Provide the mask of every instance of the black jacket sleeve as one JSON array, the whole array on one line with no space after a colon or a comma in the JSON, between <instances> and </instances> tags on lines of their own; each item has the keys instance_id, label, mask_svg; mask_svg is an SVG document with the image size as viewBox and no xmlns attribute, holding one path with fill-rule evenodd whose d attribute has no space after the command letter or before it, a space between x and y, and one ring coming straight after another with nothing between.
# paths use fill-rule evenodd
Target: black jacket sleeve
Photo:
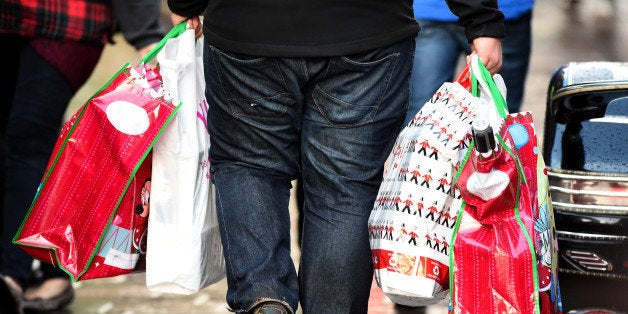
<instances>
[{"instance_id":1,"label":"black jacket sleeve","mask_svg":"<svg viewBox=\"0 0 628 314\"><path fill-rule=\"evenodd\" d=\"M157 0L112 0L113 16L117 26L117 30L121 32L126 41L138 50L153 43L159 42L166 34L165 29L160 21L161 11L161 2Z\"/></svg>"},{"instance_id":2,"label":"black jacket sleeve","mask_svg":"<svg viewBox=\"0 0 628 314\"><path fill-rule=\"evenodd\" d=\"M504 17L503 13L498 10L497 0L446 0L450 9L459 19L458 23L465 28L465 34L469 42L478 37L485 37L502 38L505 36Z\"/></svg>"},{"instance_id":3,"label":"black jacket sleeve","mask_svg":"<svg viewBox=\"0 0 628 314\"><path fill-rule=\"evenodd\" d=\"M170 10L174 13L181 16L189 18L196 16L200 16L208 5L208 0L167 0L167 4Z\"/></svg>"}]
</instances>

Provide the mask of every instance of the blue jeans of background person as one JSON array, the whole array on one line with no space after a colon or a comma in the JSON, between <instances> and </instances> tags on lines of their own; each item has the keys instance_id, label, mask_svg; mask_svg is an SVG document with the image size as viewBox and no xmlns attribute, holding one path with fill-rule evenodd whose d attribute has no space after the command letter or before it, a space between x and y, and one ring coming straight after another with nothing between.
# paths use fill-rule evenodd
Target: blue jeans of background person
<instances>
[{"instance_id":1,"label":"blue jeans of background person","mask_svg":"<svg viewBox=\"0 0 628 314\"><path fill-rule=\"evenodd\" d=\"M410 106L405 123L407 124L443 83L452 81L457 76L458 62L461 57L470 54L469 44L464 34L464 29L455 22L440 22L425 20L419 20L421 31L416 40L416 46L411 81ZM530 11L519 18L505 21L506 35L502 40L503 66L499 73L504 79L507 89L507 103L510 112L519 112L523 99L531 49L531 21L532 15Z\"/></svg>"},{"instance_id":2,"label":"blue jeans of background person","mask_svg":"<svg viewBox=\"0 0 628 314\"><path fill-rule=\"evenodd\" d=\"M0 170L4 182L2 186L3 202L0 208L2 218L0 273L9 276L25 288L31 275L31 265L33 260L25 251L13 244L12 240L21 224L30 206L45 169L58 136L65 111L76 90L72 88L64 76L38 54L28 41L11 36L0 36L0 45L9 56L3 67L3 72L0 76L0 104L3 114L0 127L0 158L4 165ZM42 269L47 277L68 277L65 273L49 264L42 263ZM88 62L83 60L76 62Z\"/></svg>"},{"instance_id":3,"label":"blue jeans of background person","mask_svg":"<svg viewBox=\"0 0 628 314\"><path fill-rule=\"evenodd\" d=\"M303 313L366 313L373 273L373 266L367 230L368 219L381 182L383 165L402 126L408 104L409 85L414 39L410 38L395 44L363 53L339 57L311 58L269 58L240 55L209 47L205 55L206 96L210 107L209 116L211 172L217 191L216 201L227 268L227 302L235 312L244 313L265 300L279 300L296 312L300 300ZM304 218L301 260L298 275L290 255L291 242L289 208L291 181L301 176L304 189Z\"/></svg>"}]
</instances>

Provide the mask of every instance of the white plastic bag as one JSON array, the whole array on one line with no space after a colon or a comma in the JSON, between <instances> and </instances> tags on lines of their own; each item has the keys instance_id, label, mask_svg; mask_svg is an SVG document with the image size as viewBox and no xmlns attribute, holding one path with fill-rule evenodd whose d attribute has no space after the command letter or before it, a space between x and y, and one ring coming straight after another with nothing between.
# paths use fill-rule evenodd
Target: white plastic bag
<instances>
[{"instance_id":1,"label":"white plastic bag","mask_svg":"<svg viewBox=\"0 0 628 314\"><path fill-rule=\"evenodd\" d=\"M175 117L155 145L153 150L152 183L150 198L150 211L148 223L148 240L146 262L146 282L148 290L168 293L185 294L192 294L222 279L225 274L225 265L216 214L214 189L210 181L208 148L210 144L206 123L207 107L204 92L205 87L202 56L203 48L203 38L195 39L194 29L187 29L183 34L168 41L157 57L163 79L165 89L180 107Z\"/></svg>"}]
</instances>

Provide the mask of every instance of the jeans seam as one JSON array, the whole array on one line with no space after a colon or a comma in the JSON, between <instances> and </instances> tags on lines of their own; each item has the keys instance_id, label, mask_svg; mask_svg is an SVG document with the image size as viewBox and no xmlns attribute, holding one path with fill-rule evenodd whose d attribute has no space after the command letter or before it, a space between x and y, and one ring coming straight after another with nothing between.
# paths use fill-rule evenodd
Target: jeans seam
<instances>
[{"instance_id":1,"label":"jeans seam","mask_svg":"<svg viewBox=\"0 0 628 314\"><path fill-rule=\"evenodd\" d=\"M288 84L286 82L284 72L283 73L282 68L279 64L279 58L274 58L272 59L279 74L280 75L282 84L284 89L289 96L290 92L289 94Z\"/></svg>"},{"instance_id":2,"label":"jeans seam","mask_svg":"<svg viewBox=\"0 0 628 314\"><path fill-rule=\"evenodd\" d=\"M236 283L236 287L237 286L241 285L237 277L233 271L233 267L228 263L226 265L226 271L230 272L232 277ZM225 243L225 248L224 253L229 255L230 257L230 253L226 253L231 251L229 248L229 242L230 244L228 232L224 232L224 235L225 241L222 242ZM220 208L219 211L223 211L224 210L222 204L221 200L220 202L221 197L218 189L216 189L216 205ZM226 226L226 221L224 221L224 214L218 215L218 216L220 220L221 219L220 223L224 226ZM226 258L226 260L230 260L230 258ZM214 174L211 176L215 178ZM233 293L237 293L237 289L236 291Z\"/></svg>"},{"instance_id":3,"label":"jeans seam","mask_svg":"<svg viewBox=\"0 0 628 314\"><path fill-rule=\"evenodd\" d=\"M388 90L390 82L400 57L400 52L399 54L398 52L394 54L395 58L394 57L394 62L391 66L391 70L389 72L385 82L385 86L377 102L376 103L377 110L378 112L381 107L382 101ZM373 121L372 117L371 119L371 123Z\"/></svg>"},{"instance_id":4,"label":"jeans seam","mask_svg":"<svg viewBox=\"0 0 628 314\"><path fill-rule=\"evenodd\" d=\"M218 81L218 87L223 95L224 99L229 99L228 94L224 88L224 84L220 75L215 76ZM212 56L212 62L214 69L214 73L219 73L218 69L219 69L217 62L218 62L216 57L213 55L218 54L211 48L213 47L209 46Z\"/></svg>"}]
</instances>

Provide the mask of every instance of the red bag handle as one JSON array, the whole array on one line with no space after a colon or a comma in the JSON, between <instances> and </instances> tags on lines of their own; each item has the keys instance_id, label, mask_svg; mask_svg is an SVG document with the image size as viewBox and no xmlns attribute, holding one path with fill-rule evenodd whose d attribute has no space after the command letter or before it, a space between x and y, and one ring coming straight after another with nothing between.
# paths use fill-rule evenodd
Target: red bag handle
<instances>
[{"instance_id":1,"label":"red bag handle","mask_svg":"<svg viewBox=\"0 0 628 314\"><path fill-rule=\"evenodd\" d=\"M472 86L471 79L470 68L470 64L467 63L456 78L455 81L461 85L466 89L470 91Z\"/></svg>"}]
</instances>

